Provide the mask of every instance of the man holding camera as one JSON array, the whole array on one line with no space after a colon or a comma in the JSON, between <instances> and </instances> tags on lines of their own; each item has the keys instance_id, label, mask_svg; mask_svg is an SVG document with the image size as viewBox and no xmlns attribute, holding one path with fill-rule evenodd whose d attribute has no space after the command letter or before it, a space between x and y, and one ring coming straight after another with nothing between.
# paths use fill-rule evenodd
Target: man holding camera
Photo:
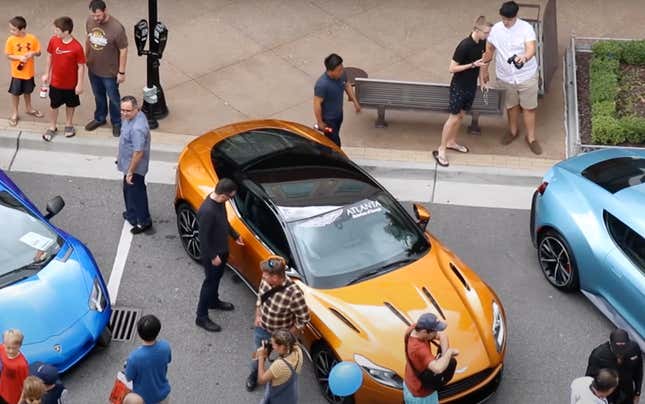
<instances>
[{"instance_id":1,"label":"man holding camera","mask_svg":"<svg viewBox=\"0 0 645 404\"><path fill-rule=\"evenodd\" d=\"M486 61L490 61L495 53L497 83L499 88L505 90L505 101L508 119L508 130L501 140L502 145L507 145L514 141L519 135L518 121L521 111L527 132L524 139L533 153L538 155L542 153L542 149L535 137L535 120L537 106L538 84L538 65L535 57L536 51L536 35L531 24L517 17L519 6L513 1L509 1L502 4L500 11L502 20L493 26L489 35L486 48ZM488 66L482 66L484 82L488 82Z\"/></svg>"},{"instance_id":2,"label":"man holding camera","mask_svg":"<svg viewBox=\"0 0 645 404\"><path fill-rule=\"evenodd\" d=\"M282 329L288 330L294 335L301 334L305 326L310 320L308 308L302 291L291 279L286 276L286 260L279 256L271 256L259 264L262 271L262 279L259 287L256 305L254 340L255 349L267 344L273 332ZM251 372L246 381L246 387L248 391L253 391L257 385L258 362L254 359L251 364Z\"/></svg>"}]
</instances>

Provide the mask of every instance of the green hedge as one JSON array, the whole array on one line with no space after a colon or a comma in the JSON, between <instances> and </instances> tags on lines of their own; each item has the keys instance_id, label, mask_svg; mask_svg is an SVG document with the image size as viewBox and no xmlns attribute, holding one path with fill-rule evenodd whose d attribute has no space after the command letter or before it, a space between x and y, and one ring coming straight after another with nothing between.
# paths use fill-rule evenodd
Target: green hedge
<instances>
[{"instance_id":1,"label":"green hedge","mask_svg":"<svg viewBox=\"0 0 645 404\"><path fill-rule=\"evenodd\" d=\"M619 89L620 63L635 65L645 65L645 40L638 41L598 41L592 46L593 56L590 66L590 100L592 104L592 142L599 144L609 144L614 145L626 142L638 144L645 143L645 118L634 116L618 117L616 109L616 99Z\"/></svg>"}]
</instances>

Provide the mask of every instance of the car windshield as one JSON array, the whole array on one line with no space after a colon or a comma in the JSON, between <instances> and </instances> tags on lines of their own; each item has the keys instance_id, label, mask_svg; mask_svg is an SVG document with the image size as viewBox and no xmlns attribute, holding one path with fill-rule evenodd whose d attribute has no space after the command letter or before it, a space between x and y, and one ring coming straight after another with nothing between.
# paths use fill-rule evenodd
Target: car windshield
<instances>
[{"instance_id":1,"label":"car windshield","mask_svg":"<svg viewBox=\"0 0 645 404\"><path fill-rule=\"evenodd\" d=\"M388 272L416 259L430 247L420 230L388 195L381 191L371 197L346 206L338 207L328 207L325 212L312 217L288 223L299 253L300 259L311 285L317 288L334 288L344 286Z\"/></svg>"},{"instance_id":2,"label":"car windshield","mask_svg":"<svg viewBox=\"0 0 645 404\"><path fill-rule=\"evenodd\" d=\"M62 239L45 223L39 218L32 214L21 203L5 190L0 190L0 224L2 228L0 235L0 288L24 278L21 274L28 276L38 271L57 254L62 244Z\"/></svg>"}]
</instances>

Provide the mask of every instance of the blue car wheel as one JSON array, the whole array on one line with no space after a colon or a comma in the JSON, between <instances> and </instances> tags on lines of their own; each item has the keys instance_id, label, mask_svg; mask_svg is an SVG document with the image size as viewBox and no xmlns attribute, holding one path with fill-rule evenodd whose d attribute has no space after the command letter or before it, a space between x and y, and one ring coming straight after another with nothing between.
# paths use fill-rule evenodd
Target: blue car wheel
<instances>
[{"instance_id":1,"label":"blue car wheel","mask_svg":"<svg viewBox=\"0 0 645 404\"><path fill-rule=\"evenodd\" d=\"M538 246L538 257L540 266L544 275L551 285L563 291L572 291L578 289L578 276L574 258L566 240L556 232L551 230L547 230L540 236Z\"/></svg>"}]
</instances>

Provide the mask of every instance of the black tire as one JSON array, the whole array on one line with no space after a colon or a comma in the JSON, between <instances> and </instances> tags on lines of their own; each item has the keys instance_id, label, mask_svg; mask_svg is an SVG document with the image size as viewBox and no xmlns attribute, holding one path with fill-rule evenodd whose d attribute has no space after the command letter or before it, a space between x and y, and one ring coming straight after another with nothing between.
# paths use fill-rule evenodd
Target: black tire
<instances>
[{"instance_id":1,"label":"black tire","mask_svg":"<svg viewBox=\"0 0 645 404\"><path fill-rule=\"evenodd\" d=\"M570 247L565 238L555 231L550 229L540 234L537 250L539 264L542 272L551 285L563 291L570 292L578 289L578 272L574 257Z\"/></svg>"},{"instance_id":2,"label":"black tire","mask_svg":"<svg viewBox=\"0 0 645 404\"><path fill-rule=\"evenodd\" d=\"M340 362L337 355L324 342L316 345L312 352L312 361L315 375L323 397L330 403L335 404L355 404L354 396L344 397L339 397L332 394L329 388L328 381L329 374L334 365Z\"/></svg>"},{"instance_id":3,"label":"black tire","mask_svg":"<svg viewBox=\"0 0 645 404\"><path fill-rule=\"evenodd\" d=\"M177 207L176 211L177 217L177 229L184 249L190 258L200 263L199 227L196 213L187 203L180 203Z\"/></svg>"},{"instance_id":4,"label":"black tire","mask_svg":"<svg viewBox=\"0 0 645 404\"><path fill-rule=\"evenodd\" d=\"M102 331L98 339L97 340L97 345L100 347L104 348L109 346L111 342L112 338L112 333L109 327L107 325Z\"/></svg>"}]
</instances>

